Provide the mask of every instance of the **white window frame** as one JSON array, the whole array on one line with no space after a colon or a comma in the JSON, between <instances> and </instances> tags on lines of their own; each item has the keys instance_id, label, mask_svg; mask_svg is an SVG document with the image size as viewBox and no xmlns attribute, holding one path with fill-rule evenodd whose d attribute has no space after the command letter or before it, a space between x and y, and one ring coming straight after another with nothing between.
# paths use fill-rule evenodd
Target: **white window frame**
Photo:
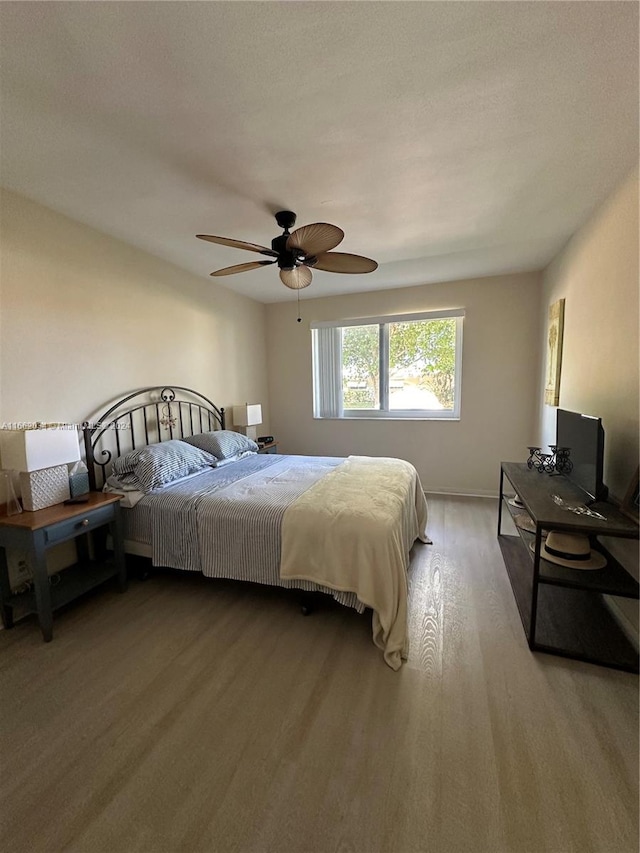
<instances>
[{"instance_id":1,"label":"white window frame","mask_svg":"<svg viewBox=\"0 0 640 853\"><path fill-rule=\"evenodd\" d=\"M464 309L446 309L426 312L312 323L313 355L313 398L315 419L367 419L460 420ZM456 342L454 380L454 402L452 410L426 409L389 410L389 377L386 367L388 363L389 327L392 323L443 319L456 318ZM378 325L380 329L380 409L343 409L342 404L342 366L341 335L337 335L337 330L359 325Z\"/></svg>"}]
</instances>

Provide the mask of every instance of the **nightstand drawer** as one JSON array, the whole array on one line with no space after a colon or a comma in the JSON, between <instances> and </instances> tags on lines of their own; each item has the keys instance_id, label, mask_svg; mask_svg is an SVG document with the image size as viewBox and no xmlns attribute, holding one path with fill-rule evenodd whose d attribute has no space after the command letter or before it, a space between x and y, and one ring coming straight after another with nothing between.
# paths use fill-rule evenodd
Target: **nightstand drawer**
<instances>
[{"instance_id":1,"label":"nightstand drawer","mask_svg":"<svg viewBox=\"0 0 640 853\"><path fill-rule=\"evenodd\" d=\"M87 511L86 514L78 515L71 519L66 520L54 525L47 527L45 531L45 540L47 544L55 543L78 536L78 534L88 531L106 524L114 518L114 504L108 504L110 505Z\"/></svg>"}]
</instances>

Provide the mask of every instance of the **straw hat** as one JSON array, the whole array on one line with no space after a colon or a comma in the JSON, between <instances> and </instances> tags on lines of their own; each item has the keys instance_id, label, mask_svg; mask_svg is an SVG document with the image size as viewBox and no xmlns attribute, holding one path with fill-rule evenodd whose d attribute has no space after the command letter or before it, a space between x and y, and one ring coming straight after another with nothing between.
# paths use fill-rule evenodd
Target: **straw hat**
<instances>
[{"instance_id":1,"label":"straw hat","mask_svg":"<svg viewBox=\"0 0 640 853\"><path fill-rule=\"evenodd\" d=\"M605 556L599 552L591 549L587 535L554 531L550 531L545 542L541 545L541 557L548 561L558 565L575 569L588 570L594 570L603 568L608 564ZM535 543L530 543L531 551L535 551Z\"/></svg>"},{"instance_id":2,"label":"straw hat","mask_svg":"<svg viewBox=\"0 0 640 853\"><path fill-rule=\"evenodd\" d=\"M536 524L526 511L513 513L513 518L515 525L519 528L531 533L536 533ZM547 536L547 531L543 529L542 534L543 538Z\"/></svg>"}]
</instances>

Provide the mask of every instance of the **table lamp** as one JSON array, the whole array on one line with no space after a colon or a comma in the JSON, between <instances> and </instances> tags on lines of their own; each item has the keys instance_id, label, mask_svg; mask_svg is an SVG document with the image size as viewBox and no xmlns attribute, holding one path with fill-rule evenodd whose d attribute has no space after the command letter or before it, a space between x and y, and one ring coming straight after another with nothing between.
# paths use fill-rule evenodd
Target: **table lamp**
<instances>
[{"instance_id":1,"label":"table lamp","mask_svg":"<svg viewBox=\"0 0 640 853\"><path fill-rule=\"evenodd\" d=\"M256 436L255 426L262 423L262 415L261 404L250 404L246 403L242 405L233 407L233 419L234 425L238 426L245 427L245 435L249 438L255 440Z\"/></svg>"},{"instance_id":2,"label":"table lamp","mask_svg":"<svg viewBox=\"0 0 640 853\"><path fill-rule=\"evenodd\" d=\"M25 510L34 511L62 502L70 497L68 464L80 460L80 454L77 430L74 428L45 427L30 429L0 429L0 456L3 469L14 470L20 472L20 486Z\"/></svg>"}]
</instances>

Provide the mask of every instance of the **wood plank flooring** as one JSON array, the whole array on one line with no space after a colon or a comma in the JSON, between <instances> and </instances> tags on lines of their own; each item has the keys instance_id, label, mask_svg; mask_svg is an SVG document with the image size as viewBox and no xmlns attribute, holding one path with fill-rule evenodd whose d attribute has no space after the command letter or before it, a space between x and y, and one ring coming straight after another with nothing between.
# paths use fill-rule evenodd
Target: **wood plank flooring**
<instances>
[{"instance_id":1,"label":"wood plank flooring","mask_svg":"<svg viewBox=\"0 0 640 853\"><path fill-rule=\"evenodd\" d=\"M34 620L0 633L0 708L2 725L1 838L4 853L212 851L216 853L462 853L635 853L638 849L638 679L634 675L529 652L496 539L496 501L434 496L429 498L431 546L415 545L410 575L410 659L398 674L389 669L371 641L371 619L327 601L308 619L300 615L296 597L284 591L176 574L158 575L120 595L108 588L74 605L55 618L53 643L43 644Z\"/></svg>"}]
</instances>

